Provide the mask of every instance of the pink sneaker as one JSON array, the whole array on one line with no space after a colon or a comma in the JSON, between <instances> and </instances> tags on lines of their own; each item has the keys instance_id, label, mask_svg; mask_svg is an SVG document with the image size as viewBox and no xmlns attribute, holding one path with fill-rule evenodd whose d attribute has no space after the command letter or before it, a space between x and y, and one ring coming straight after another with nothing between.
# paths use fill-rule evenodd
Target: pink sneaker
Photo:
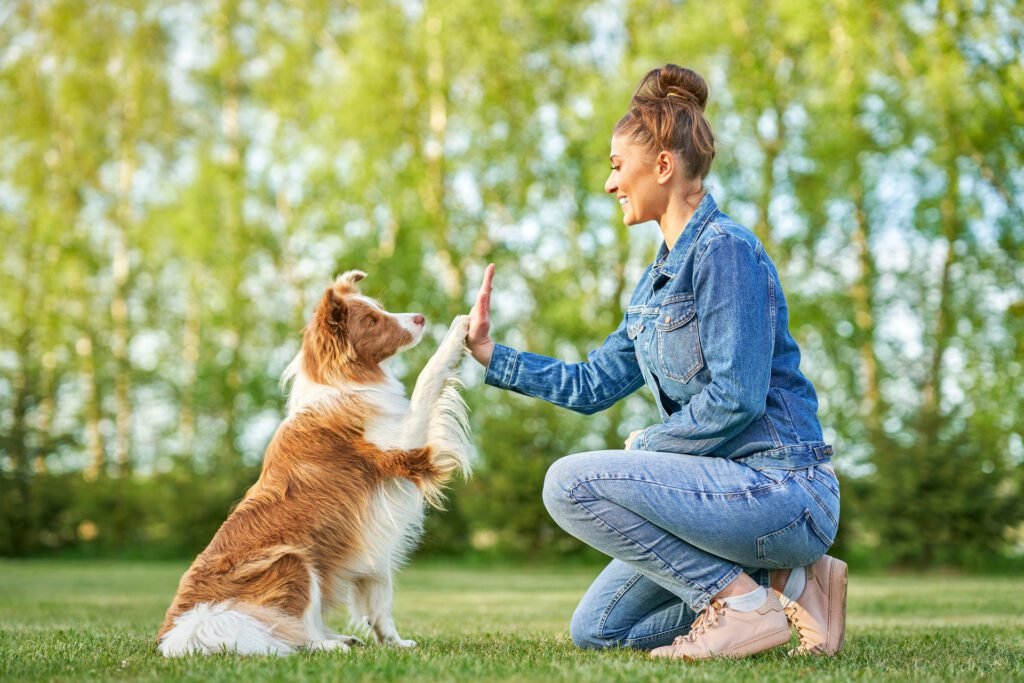
<instances>
[{"instance_id":1,"label":"pink sneaker","mask_svg":"<svg viewBox=\"0 0 1024 683\"><path fill-rule=\"evenodd\" d=\"M785 608L785 613L789 621L796 629L800 638L800 646L790 651L790 655L820 654L825 655L836 655L844 643L848 571L847 563L826 555L813 564L805 567L806 583L802 594Z\"/></svg>"},{"instance_id":2,"label":"pink sneaker","mask_svg":"<svg viewBox=\"0 0 1024 683\"><path fill-rule=\"evenodd\" d=\"M695 660L719 657L742 658L787 643L790 638L790 626L774 591L767 590L768 598L759 609L749 612L742 612L730 609L720 600L714 600L705 611L699 615L688 634L677 637L672 644L654 649L650 656Z\"/></svg>"}]
</instances>

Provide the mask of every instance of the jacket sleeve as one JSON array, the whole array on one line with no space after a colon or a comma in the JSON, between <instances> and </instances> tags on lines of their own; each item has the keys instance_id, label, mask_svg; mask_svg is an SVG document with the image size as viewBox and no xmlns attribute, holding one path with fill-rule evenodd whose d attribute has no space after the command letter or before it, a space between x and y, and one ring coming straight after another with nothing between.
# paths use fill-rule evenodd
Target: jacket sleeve
<instances>
[{"instance_id":1,"label":"jacket sleeve","mask_svg":"<svg viewBox=\"0 0 1024 683\"><path fill-rule=\"evenodd\" d=\"M586 362L569 364L556 359L516 350L497 343L485 374L485 383L546 401L585 414L591 414L604 410L642 386L644 381L635 353L633 342L627 335L625 316L622 323L605 341L602 346L588 354Z\"/></svg>"},{"instance_id":2,"label":"jacket sleeve","mask_svg":"<svg viewBox=\"0 0 1024 683\"><path fill-rule=\"evenodd\" d=\"M774 282L766 266L760 262L749 243L730 235L724 235L712 241L695 265L694 288L702 351L712 379L707 386L664 422L644 429L634 440L633 447L638 450L673 452L709 456L764 413L769 386L774 342Z\"/></svg>"}]
</instances>

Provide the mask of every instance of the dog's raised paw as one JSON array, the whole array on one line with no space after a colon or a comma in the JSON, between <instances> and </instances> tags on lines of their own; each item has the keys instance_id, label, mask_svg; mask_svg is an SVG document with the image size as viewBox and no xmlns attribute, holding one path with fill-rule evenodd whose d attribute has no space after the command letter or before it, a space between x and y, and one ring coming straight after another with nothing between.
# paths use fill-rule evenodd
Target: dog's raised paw
<instances>
[{"instance_id":1,"label":"dog's raised paw","mask_svg":"<svg viewBox=\"0 0 1024 683\"><path fill-rule=\"evenodd\" d=\"M468 315L460 315L455 317L450 326L442 343L442 347L446 353L455 354L455 358L451 359L451 363L457 363L461 356L461 352L465 350L465 344L469 329L469 324L470 320Z\"/></svg>"},{"instance_id":2,"label":"dog's raised paw","mask_svg":"<svg viewBox=\"0 0 1024 683\"><path fill-rule=\"evenodd\" d=\"M470 316L464 314L460 314L455 317L452 322L449 329L449 333L464 339L468 334L470 322Z\"/></svg>"}]
</instances>

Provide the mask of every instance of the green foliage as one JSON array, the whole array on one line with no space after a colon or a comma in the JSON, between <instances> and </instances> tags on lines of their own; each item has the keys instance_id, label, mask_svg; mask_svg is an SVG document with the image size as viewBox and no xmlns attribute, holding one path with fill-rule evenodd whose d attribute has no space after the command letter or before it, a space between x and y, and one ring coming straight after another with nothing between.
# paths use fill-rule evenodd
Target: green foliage
<instances>
[{"instance_id":1,"label":"green foliage","mask_svg":"<svg viewBox=\"0 0 1024 683\"><path fill-rule=\"evenodd\" d=\"M205 472L200 475L188 464L180 464L169 472L146 477L122 478L105 476L84 484L79 473L38 475L20 481L5 475L0 480L0 556L19 556L59 552L81 556L190 557L201 551L258 473L251 467L219 472Z\"/></svg>"},{"instance_id":2,"label":"green foliage","mask_svg":"<svg viewBox=\"0 0 1024 683\"><path fill-rule=\"evenodd\" d=\"M997 565L1024 552L1024 437L1019 420L1024 398L1024 104L1024 8L1010 0L871 3L723 0L711 8L667 3L473 1L372 3L134 0L119 2L7 2L0 15L0 555L52 552L188 556L202 546L252 480L283 403L275 380L296 350L303 321L332 275L352 267L369 271L366 290L394 310L421 310L431 323L429 338L394 364L410 384L453 315L467 310L485 263L496 262L495 337L516 347L580 361L618 324L629 289L658 246L650 226L627 230L602 190L609 134L640 74L668 60L694 67L711 82L709 117L721 141L711 189L728 214L755 230L780 268L806 373L815 383L845 491L838 553L879 563ZM588 551L552 525L538 495L548 464L567 453L615 446L657 417L648 398L639 394L590 419L478 385L481 370L466 367L479 467L473 481L455 486L446 512L429 517L426 552L582 556Z\"/></svg>"}]
</instances>

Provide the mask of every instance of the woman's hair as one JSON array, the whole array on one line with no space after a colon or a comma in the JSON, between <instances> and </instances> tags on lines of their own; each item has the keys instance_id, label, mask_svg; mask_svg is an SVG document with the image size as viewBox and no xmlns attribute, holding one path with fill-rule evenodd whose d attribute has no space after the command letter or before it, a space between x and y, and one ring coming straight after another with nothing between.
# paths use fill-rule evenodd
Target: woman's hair
<instances>
[{"instance_id":1,"label":"woman's hair","mask_svg":"<svg viewBox=\"0 0 1024 683\"><path fill-rule=\"evenodd\" d=\"M703 115L708 96L708 87L703 77L690 69L671 64L647 72L634 92L627 112L615 126L614 133L625 134L656 152L664 150L677 152L683 160L688 177L702 179L707 176L715 153L715 139L710 125Z\"/></svg>"}]
</instances>

